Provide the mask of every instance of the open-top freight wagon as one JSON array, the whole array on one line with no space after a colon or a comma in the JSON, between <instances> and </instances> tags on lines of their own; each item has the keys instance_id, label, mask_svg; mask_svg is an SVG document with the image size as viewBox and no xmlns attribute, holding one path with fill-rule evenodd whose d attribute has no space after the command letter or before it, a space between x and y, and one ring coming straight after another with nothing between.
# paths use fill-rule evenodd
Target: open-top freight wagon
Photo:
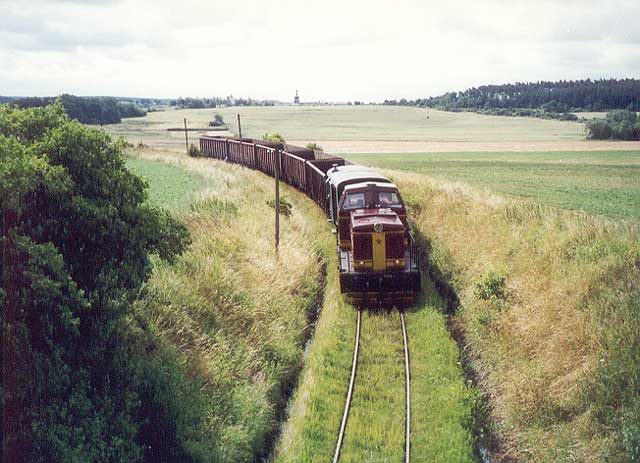
<instances>
[{"instance_id":1,"label":"open-top freight wagon","mask_svg":"<svg viewBox=\"0 0 640 463\"><path fill-rule=\"evenodd\" d=\"M340 157L328 155L324 152L288 144L271 143L256 139L204 136L200 140L200 150L203 156L240 164L274 176L278 167L281 180L304 192L324 210L335 227L339 263L341 292L345 293L352 303L359 306L406 306L414 303L420 288L418 253L408 225L406 208L399 190L391 181L372 169L351 163Z\"/></svg>"}]
</instances>

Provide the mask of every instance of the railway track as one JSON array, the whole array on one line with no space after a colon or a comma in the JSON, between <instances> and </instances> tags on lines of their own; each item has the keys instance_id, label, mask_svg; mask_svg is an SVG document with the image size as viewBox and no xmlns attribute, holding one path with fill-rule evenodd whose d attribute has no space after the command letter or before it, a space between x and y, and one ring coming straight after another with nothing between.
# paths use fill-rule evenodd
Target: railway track
<instances>
[{"instance_id":1,"label":"railway track","mask_svg":"<svg viewBox=\"0 0 640 463\"><path fill-rule=\"evenodd\" d=\"M339 462L352 400L356 377L360 344L361 322L361 311L357 310L356 330L355 339L354 352L349 383L346 400L333 459L333 463ZM411 417L410 394L410 370L408 340L404 315L404 311L400 311L400 318L402 331L404 360L405 382L405 432L404 463L410 463L410 423Z\"/></svg>"}]
</instances>

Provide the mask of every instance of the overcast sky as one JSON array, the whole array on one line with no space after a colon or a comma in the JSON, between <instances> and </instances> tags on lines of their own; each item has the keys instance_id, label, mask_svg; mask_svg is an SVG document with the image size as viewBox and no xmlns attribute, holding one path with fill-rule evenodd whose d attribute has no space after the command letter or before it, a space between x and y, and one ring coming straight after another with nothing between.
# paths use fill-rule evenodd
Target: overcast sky
<instances>
[{"instance_id":1,"label":"overcast sky","mask_svg":"<svg viewBox=\"0 0 640 463\"><path fill-rule=\"evenodd\" d=\"M594 1L503 1L349 0L295 1L274 0L68 1L0 1L0 95L56 95L60 94L168 97L187 96L237 96L291 101L297 88L303 101L322 100L335 101L425 97L484 84L524 81L613 77L640 77L640 0Z\"/></svg>"}]
</instances>

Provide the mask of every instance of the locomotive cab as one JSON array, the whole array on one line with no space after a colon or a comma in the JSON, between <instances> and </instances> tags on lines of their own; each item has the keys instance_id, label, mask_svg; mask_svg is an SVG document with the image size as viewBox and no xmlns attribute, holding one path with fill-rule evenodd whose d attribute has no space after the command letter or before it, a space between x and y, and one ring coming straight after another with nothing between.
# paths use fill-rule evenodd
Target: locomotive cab
<instances>
[{"instance_id":1,"label":"locomotive cab","mask_svg":"<svg viewBox=\"0 0 640 463\"><path fill-rule=\"evenodd\" d=\"M340 255L340 275L341 291L346 293L354 304L359 305L377 304L382 305L408 305L414 303L420 284L417 257L414 244L408 229L405 206L398 189L394 184L381 182L363 182L348 185L344 189L337 208L338 242L338 251Z\"/></svg>"},{"instance_id":2,"label":"locomotive cab","mask_svg":"<svg viewBox=\"0 0 640 463\"><path fill-rule=\"evenodd\" d=\"M373 182L364 182L346 186L339 202L336 225L338 229L338 242L341 249L352 249L353 241L351 234L354 225L352 220L353 212L362 209L373 211L379 210L381 217L391 214L397 216L404 228L406 239L408 235L408 229L406 209L397 186L391 183Z\"/></svg>"}]
</instances>

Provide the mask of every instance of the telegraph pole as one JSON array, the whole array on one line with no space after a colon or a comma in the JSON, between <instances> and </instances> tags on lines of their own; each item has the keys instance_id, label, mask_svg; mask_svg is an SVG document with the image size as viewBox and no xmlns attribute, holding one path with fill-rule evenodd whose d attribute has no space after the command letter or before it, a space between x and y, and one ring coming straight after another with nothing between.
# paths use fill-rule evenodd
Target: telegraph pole
<instances>
[{"instance_id":1,"label":"telegraph pole","mask_svg":"<svg viewBox=\"0 0 640 463\"><path fill-rule=\"evenodd\" d=\"M238 133L239 139L242 140L242 136L241 121L240 114L237 114Z\"/></svg>"},{"instance_id":2,"label":"telegraph pole","mask_svg":"<svg viewBox=\"0 0 640 463\"><path fill-rule=\"evenodd\" d=\"M277 254L279 246L279 236L280 230L279 217L280 213L279 188L280 166L280 150L278 147L275 151L275 249Z\"/></svg>"},{"instance_id":3,"label":"telegraph pole","mask_svg":"<svg viewBox=\"0 0 640 463\"><path fill-rule=\"evenodd\" d=\"M188 134L187 127L187 120L188 119L184 118L184 126L185 136L186 152L187 156L189 153Z\"/></svg>"}]
</instances>

